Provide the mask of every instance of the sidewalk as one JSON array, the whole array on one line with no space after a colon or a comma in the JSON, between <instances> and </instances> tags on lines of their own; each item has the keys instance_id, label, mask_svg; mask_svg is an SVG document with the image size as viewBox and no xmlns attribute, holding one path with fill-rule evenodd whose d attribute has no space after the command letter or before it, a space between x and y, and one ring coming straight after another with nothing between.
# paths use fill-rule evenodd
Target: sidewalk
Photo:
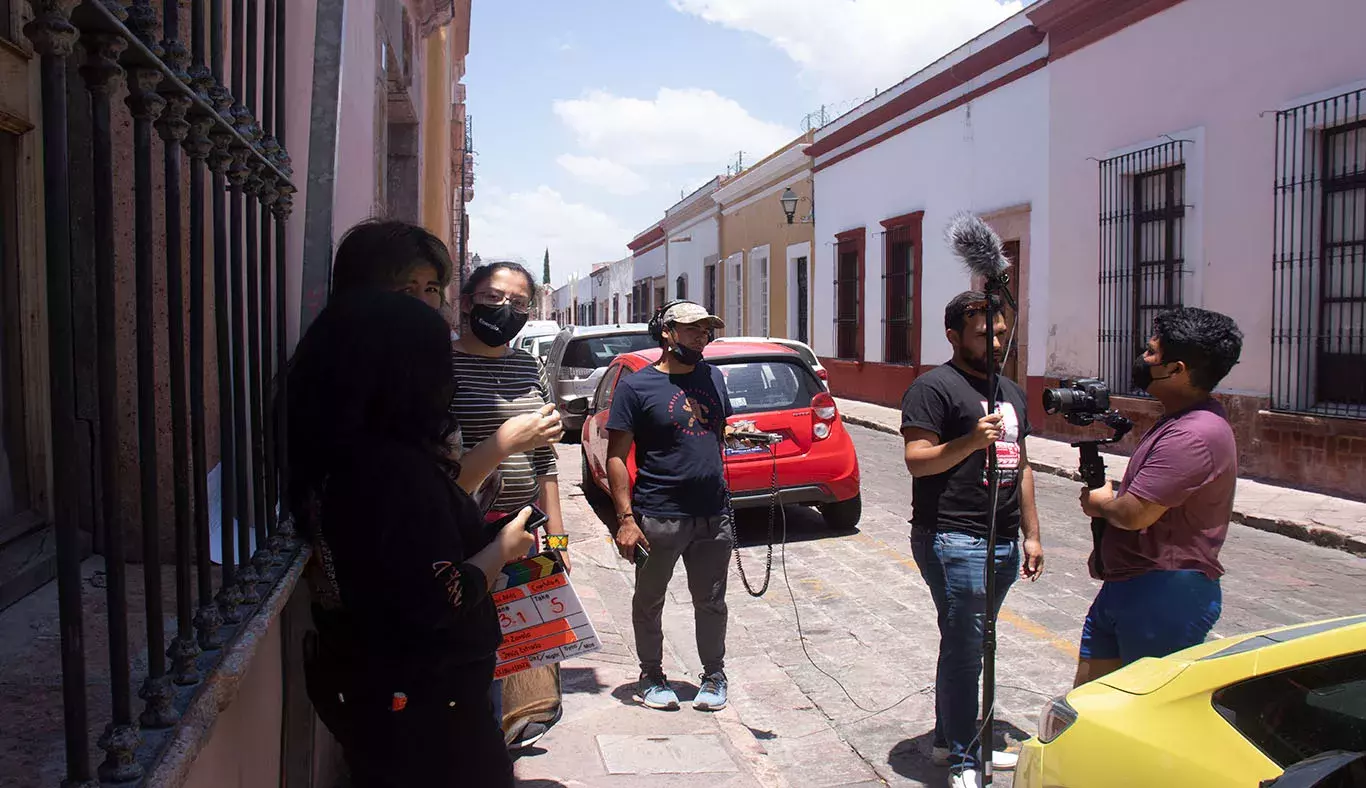
<instances>
[{"instance_id":1,"label":"sidewalk","mask_svg":"<svg viewBox=\"0 0 1366 788\"><path fill-rule=\"evenodd\" d=\"M1366 555L1366 504L1321 494L1281 487L1239 478L1235 497L1233 521L1262 530L1276 532L1303 541L1340 549L1360 555ZM1030 464L1037 470L1079 481L1077 450L1065 442L1032 436L1028 442ZM901 413L895 409L848 399L837 399L837 406L846 422L890 434L900 434ZM1127 470L1128 458L1122 455L1103 454L1111 479L1118 481Z\"/></svg>"},{"instance_id":2,"label":"sidewalk","mask_svg":"<svg viewBox=\"0 0 1366 788\"><path fill-rule=\"evenodd\" d=\"M670 712L648 710L632 699L638 672L631 617L633 573L629 564L620 559L604 524L582 493L576 471L561 453L561 487L564 522L573 544L571 578L604 649L562 664L563 717L536 745L521 752L515 763L519 788L880 788L886 783L839 735L831 722L758 644L739 616L732 616L727 661L732 677L729 708L715 713L695 711L690 704L698 685L690 596L681 564L671 582L664 625L664 668L681 701L681 710Z\"/></svg>"}]
</instances>

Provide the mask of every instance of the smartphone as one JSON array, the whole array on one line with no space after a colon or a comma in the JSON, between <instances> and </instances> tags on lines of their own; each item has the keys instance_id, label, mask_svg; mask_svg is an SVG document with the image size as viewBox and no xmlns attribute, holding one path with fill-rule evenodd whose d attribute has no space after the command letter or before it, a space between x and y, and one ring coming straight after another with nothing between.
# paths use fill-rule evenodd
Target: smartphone
<instances>
[{"instance_id":1,"label":"smartphone","mask_svg":"<svg viewBox=\"0 0 1366 788\"><path fill-rule=\"evenodd\" d=\"M648 560L649 554L647 550L638 542L635 547L634 558L636 564L643 567Z\"/></svg>"},{"instance_id":2,"label":"smartphone","mask_svg":"<svg viewBox=\"0 0 1366 788\"><path fill-rule=\"evenodd\" d=\"M534 504L530 506L532 513L525 526L525 530L529 533L534 533L548 523L548 516ZM508 524L517 518L520 513L520 507L516 512L510 513L487 525L490 535L495 535L499 532Z\"/></svg>"}]
</instances>

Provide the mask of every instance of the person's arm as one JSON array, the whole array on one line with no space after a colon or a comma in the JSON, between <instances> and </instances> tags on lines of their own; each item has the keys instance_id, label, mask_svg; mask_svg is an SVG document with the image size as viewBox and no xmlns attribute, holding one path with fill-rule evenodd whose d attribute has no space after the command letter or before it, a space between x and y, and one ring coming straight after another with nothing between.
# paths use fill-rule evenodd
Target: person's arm
<instances>
[{"instance_id":1,"label":"person's arm","mask_svg":"<svg viewBox=\"0 0 1366 788\"><path fill-rule=\"evenodd\" d=\"M474 494L490 473L511 455L543 447L554 457L552 445L559 440L563 432L559 415L553 404L547 404L534 413L527 413L509 419L502 424L496 432L459 457L460 469L458 485L469 494Z\"/></svg>"},{"instance_id":2,"label":"person's arm","mask_svg":"<svg viewBox=\"0 0 1366 788\"><path fill-rule=\"evenodd\" d=\"M548 518L545 527L545 534L550 535L564 536L566 532L563 522L557 475L537 477L540 488L540 494L538 505ZM572 568L569 550L560 550L560 556L566 570L570 572Z\"/></svg>"},{"instance_id":3,"label":"person's arm","mask_svg":"<svg viewBox=\"0 0 1366 788\"><path fill-rule=\"evenodd\" d=\"M1019 486L1021 514L1021 530L1023 535L1021 577L1036 581L1043 571L1044 555L1041 543L1040 529L1035 492L1034 473L1028 461L1024 438L1020 442L1020 452Z\"/></svg>"},{"instance_id":4,"label":"person's arm","mask_svg":"<svg viewBox=\"0 0 1366 788\"><path fill-rule=\"evenodd\" d=\"M621 555L628 560L634 560L635 545L640 544L648 550L649 544L638 524L632 510L632 491L627 459L634 441L634 435L629 432L608 430L607 471L616 520L615 542Z\"/></svg>"},{"instance_id":5,"label":"person's arm","mask_svg":"<svg viewBox=\"0 0 1366 788\"><path fill-rule=\"evenodd\" d=\"M485 595L491 591L503 566L526 555L534 542L534 536L525 530L525 526L531 515L530 507L525 507L517 517L502 529L493 541L465 563L481 571ZM458 578L459 567L454 568Z\"/></svg>"},{"instance_id":6,"label":"person's arm","mask_svg":"<svg viewBox=\"0 0 1366 788\"><path fill-rule=\"evenodd\" d=\"M1213 465L1209 448L1202 439L1183 430L1173 430L1155 443L1129 482L1125 494L1116 496L1110 482L1095 490L1083 490L1081 495L1082 509L1088 516L1105 518L1111 525L1124 530L1139 531L1149 528L1170 509L1182 505L1190 495L1206 483Z\"/></svg>"},{"instance_id":7,"label":"person's arm","mask_svg":"<svg viewBox=\"0 0 1366 788\"><path fill-rule=\"evenodd\" d=\"M945 395L930 380L920 380L907 389L902 400L902 433L904 441L904 459L907 469L913 477L932 476L946 472L966 460L974 451L984 448L999 437L1001 416L997 414L983 417L973 432L945 441L942 437L953 410Z\"/></svg>"}]
</instances>

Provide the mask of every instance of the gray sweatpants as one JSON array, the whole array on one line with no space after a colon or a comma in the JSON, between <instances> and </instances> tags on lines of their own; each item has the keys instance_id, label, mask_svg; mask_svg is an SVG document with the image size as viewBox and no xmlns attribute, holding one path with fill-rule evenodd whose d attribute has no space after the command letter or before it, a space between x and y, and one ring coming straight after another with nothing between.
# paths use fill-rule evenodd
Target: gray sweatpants
<instances>
[{"instance_id":1,"label":"gray sweatpants","mask_svg":"<svg viewBox=\"0 0 1366 788\"><path fill-rule=\"evenodd\" d=\"M632 609L636 646L643 673L662 672L663 640L661 620L666 593L677 561L683 559L694 610L697 648L705 674L723 670L728 613L725 599L728 567L734 544L732 524L728 515L718 515L713 517L669 518L640 517L640 526L649 544L649 558L643 567L637 566Z\"/></svg>"}]
</instances>

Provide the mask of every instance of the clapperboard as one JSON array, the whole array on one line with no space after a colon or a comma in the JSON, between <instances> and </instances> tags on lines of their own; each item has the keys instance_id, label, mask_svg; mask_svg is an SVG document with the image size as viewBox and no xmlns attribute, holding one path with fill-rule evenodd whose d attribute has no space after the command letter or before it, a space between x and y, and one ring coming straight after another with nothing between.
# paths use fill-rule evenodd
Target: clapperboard
<instances>
[{"instance_id":1,"label":"clapperboard","mask_svg":"<svg viewBox=\"0 0 1366 788\"><path fill-rule=\"evenodd\" d=\"M601 644L561 563L549 554L541 554L505 566L495 585L493 595L503 636L494 678L502 678L527 669L544 666L600 650Z\"/></svg>"}]
</instances>

